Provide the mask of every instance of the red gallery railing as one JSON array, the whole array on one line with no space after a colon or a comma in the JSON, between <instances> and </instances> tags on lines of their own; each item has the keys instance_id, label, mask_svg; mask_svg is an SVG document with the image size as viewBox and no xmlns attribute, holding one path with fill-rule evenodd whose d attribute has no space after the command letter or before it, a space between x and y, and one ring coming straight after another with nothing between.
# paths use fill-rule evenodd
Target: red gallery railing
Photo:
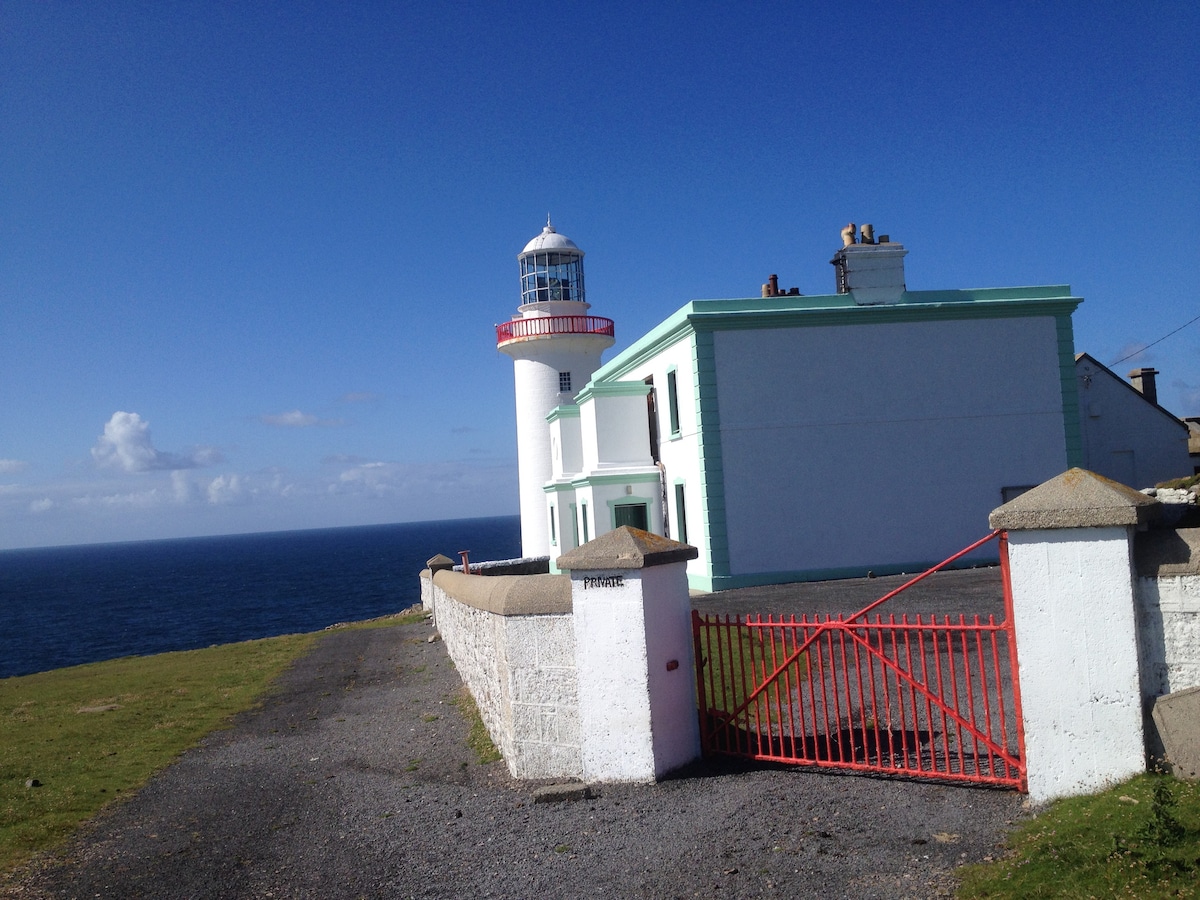
<instances>
[{"instance_id":1,"label":"red gallery railing","mask_svg":"<svg viewBox=\"0 0 1200 900\"><path fill-rule=\"evenodd\" d=\"M602 317L579 315L567 316L540 316L517 319L496 325L497 345L514 340L564 334L593 335L613 337L615 333L613 320Z\"/></svg>"}]
</instances>

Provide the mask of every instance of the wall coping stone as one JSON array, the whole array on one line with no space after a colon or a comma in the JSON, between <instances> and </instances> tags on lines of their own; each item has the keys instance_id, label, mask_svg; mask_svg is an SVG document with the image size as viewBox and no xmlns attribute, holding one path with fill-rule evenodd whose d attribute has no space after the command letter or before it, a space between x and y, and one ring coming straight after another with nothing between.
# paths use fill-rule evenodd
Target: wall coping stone
<instances>
[{"instance_id":1,"label":"wall coping stone","mask_svg":"<svg viewBox=\"0 0 1200 900\"><path fill-rule=\"evenodd\" d=\"M1138 576L1145 577L1160 577L1200 575L1200 528L1159 528L1135 535L1134 554Z\"/></svg>"},{"instance_id":2,"label":"wall coping stone","mask_svg":"<svg viewBox=\"0 0 1200 900\"><path fill-rule=\"evenodd\" d=\"M559 557L556 562L558 568L565 571L587 570L642 569L698 558L698 548L629 526L621 526Z\"/></svg>"},{"instance_id":3,"label":"wall coping stone","mask_svg":"<svg viewBox=\"0 0 1200 900\"><path fill-rule=\"evenodd\" d=\"M993 529L1020 530L1125 526L1145 526L1159 516L1162 507L1158 501L1122 484L1081 468L1072 468L992 511L988 520Z\"/></svg>"},{"instance_id":4,"label":"wall coping stone","mask_svg":"<svg viewBox=\"0 0 1200 900\"><path fill-rule=\"evenodd\" d=\"M505 616L563 614L572 613L571 579L564 575L500 575L486 576L465 574L448 570L433 573L433 583L453 599L469 607Z\"/></svg>"}]
</instances>

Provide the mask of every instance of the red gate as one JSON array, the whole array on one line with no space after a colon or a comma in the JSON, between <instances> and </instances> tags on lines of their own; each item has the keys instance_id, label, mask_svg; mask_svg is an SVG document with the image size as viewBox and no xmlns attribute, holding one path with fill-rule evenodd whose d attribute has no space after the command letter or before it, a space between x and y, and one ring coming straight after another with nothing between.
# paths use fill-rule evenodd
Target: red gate
<instances>
[{"instance_id":1,"label":"red gate","mask_svg":"<svg viewBox=\"0 0 1200 900\"><path fill-rule=\"evenodd\" d=\"M1026 791L1022 725L1005 533L996 531L850 616L727 617L692 615L704 754L724 754L768 761L1008 786ZM913 585L992 540L999 541L1005 608L1004 621L931 616L868 618L868 614Z\"/></svg>"}]
</instances>

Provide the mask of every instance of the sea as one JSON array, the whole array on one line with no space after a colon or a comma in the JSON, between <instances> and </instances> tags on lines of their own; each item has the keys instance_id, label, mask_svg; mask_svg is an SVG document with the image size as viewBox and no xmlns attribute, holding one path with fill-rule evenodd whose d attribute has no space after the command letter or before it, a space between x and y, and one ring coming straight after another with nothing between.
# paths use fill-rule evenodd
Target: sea
<instances>
[{"instance_id":1,"label":"sea","mask_svg":"<svg viewBox=\"0 0 1200 900\"><path fill-rule=\"evenodd\" d=\"M398 612L420 602L419 573L428 559L441 552L458 562L460 550L469 550L471 562L510 559L520 556L520 516L501 517L0 551L0 679L131 655L144 655L323 629L333 624L364 620Z\"/></svg>"}]
</instances>

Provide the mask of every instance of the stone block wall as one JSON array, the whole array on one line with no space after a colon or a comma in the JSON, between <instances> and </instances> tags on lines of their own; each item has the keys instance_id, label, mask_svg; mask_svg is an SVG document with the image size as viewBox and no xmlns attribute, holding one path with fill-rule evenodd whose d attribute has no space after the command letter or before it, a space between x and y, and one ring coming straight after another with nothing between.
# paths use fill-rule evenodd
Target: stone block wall
<instances>
[{"instance_id":1,"label":"stone block wall","mask_svg":"<svg viewBox=\"0 0 1200 900\"><path fill-rule=\"evenodd\" d=\"M1200 686L1200 528L1158 528L1135 536L1135 555L1137 574L1136 588L1141 678L1143 699L1148 702L1158 696Z\"/></svg>"},{"instance_id":2,"label":"stone block wall","mask_svg":"<svg viewBox=\"0 0 1200 900\"><path fill-rule=\"evenodd\" d=\"M582 772L579 706L569 578L558 575L469 575L441 570L431 577L428 571L422 573L422 600L431 611L450 656L475 699L484 722L514 777L525 778L579 777Z\"/></svg>"}]
</instances>

